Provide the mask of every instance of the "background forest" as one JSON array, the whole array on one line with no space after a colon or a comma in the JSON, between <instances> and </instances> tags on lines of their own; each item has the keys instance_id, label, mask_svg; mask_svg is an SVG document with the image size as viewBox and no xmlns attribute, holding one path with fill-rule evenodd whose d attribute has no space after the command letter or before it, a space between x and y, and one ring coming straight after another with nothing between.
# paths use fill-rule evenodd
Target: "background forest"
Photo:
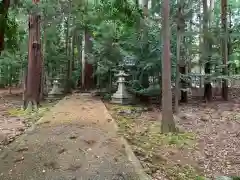
<instances>
[{"instance_id":1,"label":"background forest","mask_svg":"<svg viewBox=\"0 0 240 180\"><path fill-rule=\"evenodd\" d=\"M162 48L161 35L162 31L161 18L161 1L146 1L142 2L120 1L90 1L86 2L64 1L42 1L35 10L31 1L19 2L18 7L10 6L6 22L4 38L5 40L5 47L1 54L1 86L3 87L13 83L17 83L22 80L23 74L27 64L28 40L28 14L32 11L41 11L41 36L45 75L49 80L61 76L62 79L71 79L76 86L82 75L82 57L87 57L87 62L93 66L94 71L92 75L95 83L98 87L111 89L114 81L114 72L118 69L120 64L124 65L128 70L130 74L129 89L143 93L151 93L160 92ZM239 2L232 0L227 1L227 7L225 16L221 10L221 2L217 0L209 2L205 1L180 1L171 4L170 16L171 30L171 50L172 72L172 82L175 82L176 76L176 65L178 61L180 71L182 78L186 80L190 77L197 82L199 87L205 83L199 79L200 75L208 74L211 78L212 82L223 75L229 75L233 76L239 73L239 20ZM226 31L228 52L227 57L222 53L225 32ZM223 69L224 64L228 65L228 73L224 74ZM225 17L226 19L226 25L222 25ZM177 48L181 49L179 55L177 53ZM149 77L151 82L151 88L149 88ZM177 40L180 35L181 37L179 43Z\"/></svg>"}]
</instances>

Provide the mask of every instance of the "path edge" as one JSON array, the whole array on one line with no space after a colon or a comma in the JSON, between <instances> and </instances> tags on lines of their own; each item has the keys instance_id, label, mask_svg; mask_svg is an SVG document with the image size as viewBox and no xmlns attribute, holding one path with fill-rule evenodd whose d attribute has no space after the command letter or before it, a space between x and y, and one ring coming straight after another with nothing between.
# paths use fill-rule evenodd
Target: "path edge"
<instances>
[{"instance_id":1,"label":"path edge","mask_svg":"<svg viewBox=\"0 0 240 180\"><path fill-rule=\"evenodd\" d=\"M134 167L135 171L139 177L140 180L151 180L152 178L144 172L143 168L139 160L134 153L131 147L125 138L121 135L120 136L120 142L124 145L124 149L128 159L132 164ZM108 118L111 119L111 122L113 126L117 133L119 130L119 128L116 121L115 120L109 112L108 109L105 104L102 100L100 100L103 105L104 105L105 109L105 114L110 117Z\"/></svg>"}]
</instances>

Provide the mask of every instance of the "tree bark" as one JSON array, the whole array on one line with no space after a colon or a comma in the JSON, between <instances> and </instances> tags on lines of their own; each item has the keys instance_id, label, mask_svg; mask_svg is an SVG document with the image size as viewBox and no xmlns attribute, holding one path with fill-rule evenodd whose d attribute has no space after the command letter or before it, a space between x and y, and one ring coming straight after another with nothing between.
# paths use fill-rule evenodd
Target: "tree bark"
<instances>
[{"instance_id":1,"label":"tree bark","mask_svg":"<svg viewBox=\"0 0 240 180\"><path fill-rule=\"evenodd\" d=\"M38 107L40 101L41 83L41 68L42 64L41 60L41 54L40 35L41 37L40 30L40 16L37 12L33 12L33 13L29 15L29 35L28 64L28 68L26 86L26 95L24 105L28 105L28 107L32 110ZM34 3L36 2L33 0L33 4Z\"/></svg>"},{"instance_id":2,"label":"tree bark","mask_svg":"<svg viewBox=\"0 0 240 180\"><path fill-rule=\"evenodd\" d=\"M162 69L162 117L161 132L164 133L172 132L176 132L175 122L174 122L172 106L172 102L171 81L171 68L170 47L170 20L169 22L170 16L169 18L170 13L170 9L169 0L164 0L163 3L163 10L162 8L163 14L163 44L163 48Z\"/></svg>"}]
</instances>

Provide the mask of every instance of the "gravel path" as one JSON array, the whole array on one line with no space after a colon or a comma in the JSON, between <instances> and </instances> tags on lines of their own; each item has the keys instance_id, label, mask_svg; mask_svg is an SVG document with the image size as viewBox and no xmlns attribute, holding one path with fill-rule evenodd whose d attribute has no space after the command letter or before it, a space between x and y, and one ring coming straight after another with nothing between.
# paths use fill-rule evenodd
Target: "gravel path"
<instances>
[{"instance_id":1,"label":"gravel path","mask_svg":"<svg viewBox=\"0 0 240 180\"><path fill-rule=\"evenodd\" d=\"M87 95L74 94L62 100L46 114L36 126L34 130L30 131L24 136L13 142L0 156L0 179L9 180L89 180L109 180L126 179L130 180L139 179L133 169L132 165L127 159L124 149L125 148L120 142L112 123L111 117L108 113L104 105L100 100L96 100Z\"/></svg>"}]
</instances>

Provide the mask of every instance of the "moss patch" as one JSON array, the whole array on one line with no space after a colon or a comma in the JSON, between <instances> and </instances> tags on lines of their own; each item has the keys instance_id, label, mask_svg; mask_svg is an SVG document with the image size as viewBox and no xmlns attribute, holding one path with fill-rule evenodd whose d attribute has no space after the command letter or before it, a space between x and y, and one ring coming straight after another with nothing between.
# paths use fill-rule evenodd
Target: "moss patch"
<instances>
[{"instance_id":1,"label":"moss patch","mask_svg":"<svg viewBox=\"0 0 240 180\"><path fill-rule=\"evenodd\" d=\"M40 108L36 111L32 111L24 110L21 108L14 108L8 109L8 112L10 116L17 117L21 117L25 119L29 122L34 122L41 118L45 113L49 111L52 106L56 104L54 103L46 103L44 102Z\"/></svg>"},{"instance_id":2,"label":"moss patch","mask_svg":"<svg viewBox=\"0 0 240 180\"><path fill-rule=\"evenodd\" d=\"M42 117L48 110L49 112L49 108L39 108L38 111L34 111L32 112L23 110L20 108L18 109L9 109L8 112L10 115L11 116L17 117L21 117L29 121L35 121Z\"/></svg>"},{"instance_id":3,"label":"moss patch","mask_svg":"<svg viewBox=\"0 0 240 180\"><path fill-rule=\"evenodd\" d=\"M195 134L188 132L182 132L175 134L170 133L168 134L160 134L160 123L157 121L148 121L141 118L140 114L145 112L139 110L144 108L137 106L126 106L112 105L108 107L112 115L116 120L118 124L119 128L119 133L125 137L131 145L136 155L140 160L145 170L149 175L154 174L158 170L162 171L171 180L201 180L201 177L197 171L193 166L180 163L176 161L177 159L166 157L163 153L171 153L175 154L179 153L183 149L188 149L195 148L196 140ZM118 113L126 111L128 113Z\"/></svg>"}]
</instances>

